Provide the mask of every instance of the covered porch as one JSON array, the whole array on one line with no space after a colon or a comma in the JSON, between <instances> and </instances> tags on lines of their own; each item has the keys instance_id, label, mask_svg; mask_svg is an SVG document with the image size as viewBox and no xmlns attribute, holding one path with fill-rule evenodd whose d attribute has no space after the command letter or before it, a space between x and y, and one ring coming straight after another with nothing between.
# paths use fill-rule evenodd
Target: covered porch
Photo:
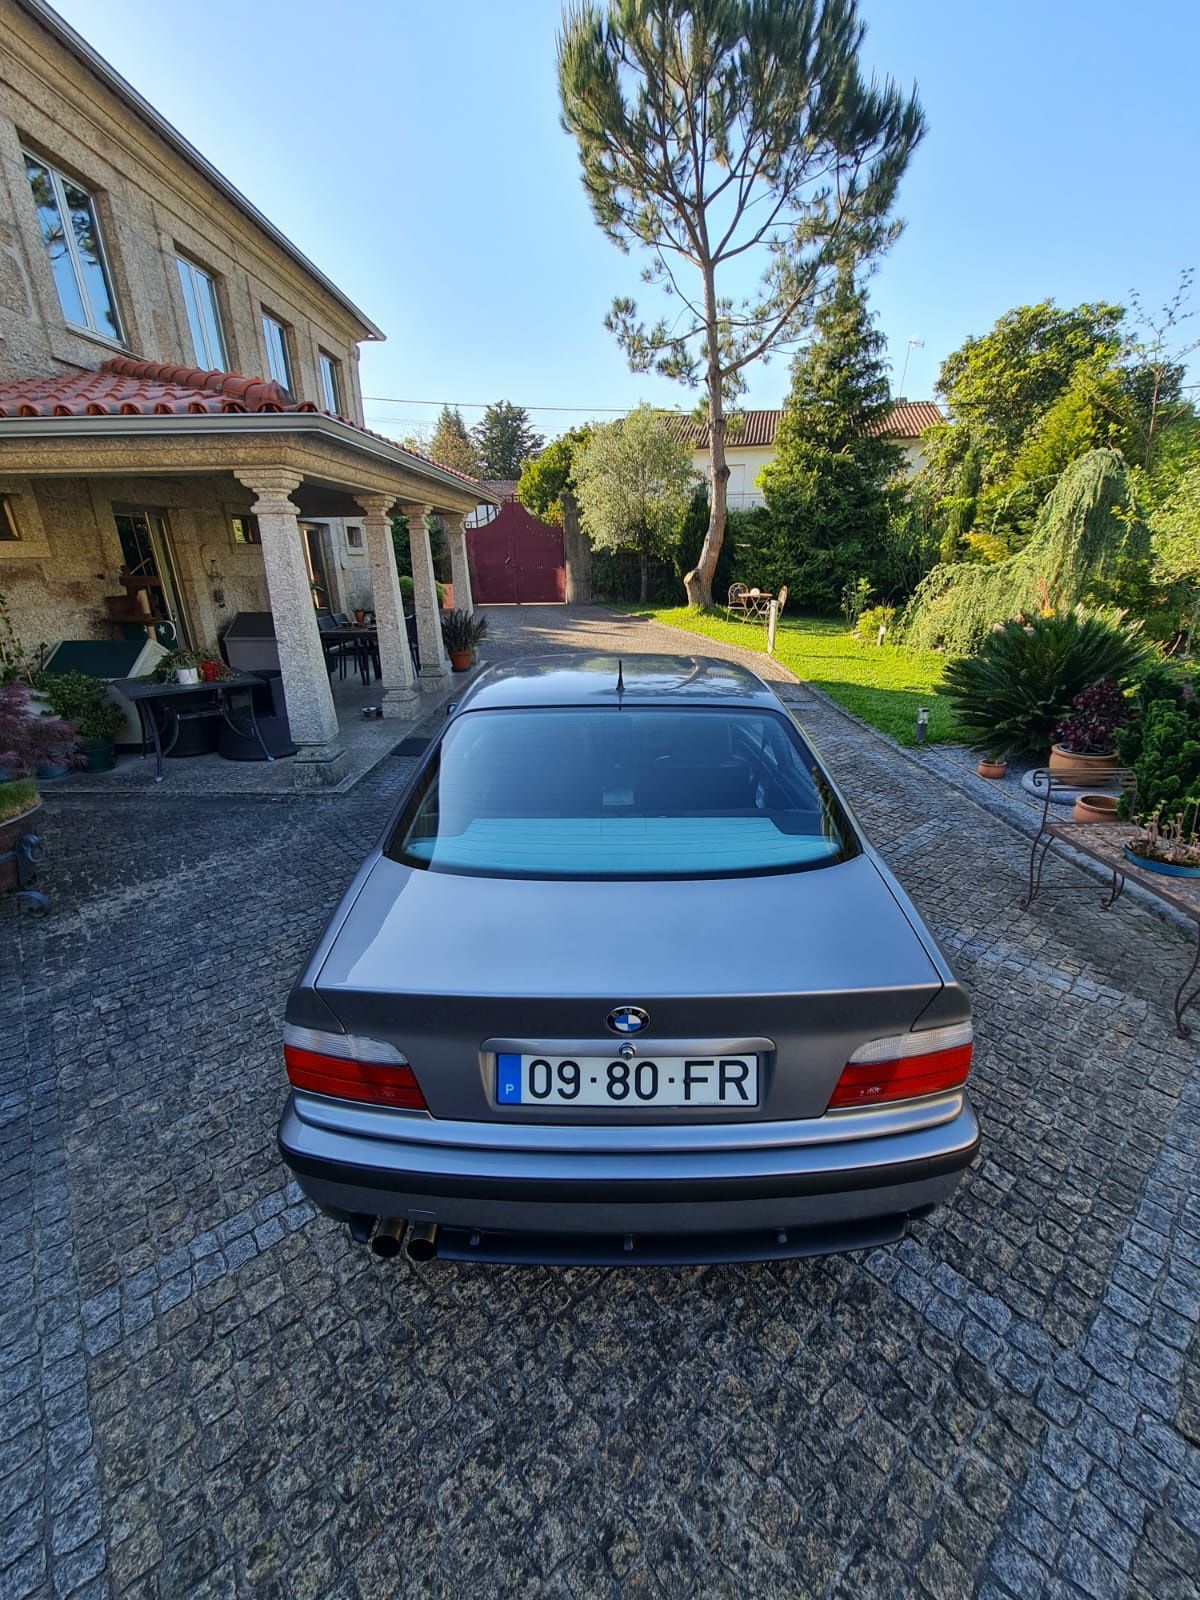
<instances>
[{"instance_id":1,"label":"covered porch","mask_svg":"<svg viewBox=\"0 0 1200 1600\"><path fill-rule=\"evenodd\" d=\"M103 602L118 589L123 558L118 522L135 506L151 508L192 644L209 647L239 610L270 611L295 755L273 764L288 771L226 776L230 790L339 786L369 758L378 759L452 687L443 641L428 522L437 517L448 545L456 606L473 604L462 521L489 492L476 482L324 412L281 413L5 416L0 422L0 489L15 536L0 545L0 581L26 642L112 633ZM374 615L373 669L365 686L354 669L332 672L318 615L346 602L350 583L343 572L323 595L312 564L319 541L351 538L359 574L356 592ZM391 522L401 514L407 522L419 671L410 650ZM69 588L70 615L51 601ZM363 719L364 703L379 707L379 721Z\"/></svg>"}]
</instances>

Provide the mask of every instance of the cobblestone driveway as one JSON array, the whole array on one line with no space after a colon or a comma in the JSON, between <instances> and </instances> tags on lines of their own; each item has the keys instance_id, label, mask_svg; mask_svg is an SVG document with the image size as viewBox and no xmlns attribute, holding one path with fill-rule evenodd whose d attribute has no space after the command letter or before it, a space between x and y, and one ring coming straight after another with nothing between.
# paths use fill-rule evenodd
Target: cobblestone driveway
<instances>
[{"instance_id":1,"label":"cobblestone driveway","mask_svg":"<svg viewBox=\"0 0 1200 1600\"><path fill-rule=\"evenodd\" d=\"M406 764L394 757L349 796L334 799L53 801L47 808L54 910L41 920L1 908L0 1594L162 1596L799 1596L1195 1596L1200 1565L1200 1214L1195 1053L1171 1035L1165 1009L1181 938L1135 906L1105 916L1091 894L1023 916L1016 908L1025 841L862 729L796 690L805 719L974 995L979 1025L975 1090L986 1146L955 1201L897 1246L846 1259L655 1273L387 1265L357 1250L286 1187L273 1136L283 1092L278 1039L282 999L300 958L382 822ZM623 651L690 648L681 634L601 613L494 612L491 651L617 643Z\"/></svg>"}]
</instances>

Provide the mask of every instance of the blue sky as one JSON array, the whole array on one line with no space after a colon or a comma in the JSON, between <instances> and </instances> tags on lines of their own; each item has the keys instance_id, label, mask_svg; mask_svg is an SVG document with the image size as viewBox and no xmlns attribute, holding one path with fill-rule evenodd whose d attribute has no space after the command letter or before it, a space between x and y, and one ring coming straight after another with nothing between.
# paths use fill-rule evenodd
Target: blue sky
<instances>
[{"instance_id":1,"label":"blue sky","mask_svg":"<svg viewBox=\"0 0 1200 1600\"><path fill-rule=\"evenodd\" d=\"M208 0L201 6L146 0L56 0L61 13L386 330L388 343L363 347L364 393L411 403L367 400L368 423L396 436L434 420L438 401L485 402L504 397L527 405L547 438L574 421L645 400L671 405L694 403L677 385L633 375L601 321L614 293L639 292L639 263L614 248L593 224L578 179L574 144L559 128L554 63L558 0ZM897 390L909 338L916 337L903 390L911 398L930 396L940 358L1012 305L1052 296L1062 304L1123 297L1135 285L1152 308L1170 296L1182 265L1200 262L1200 125L1194 115L1200 8L1165 0L894 0L863 0L869 67L919 87L930 129L904 180L899 207L907 229L871 281L871 300L889 344ZM787 387L785 361L753 370L747 405L778 405Z\"/></svg>"}]
</instances>

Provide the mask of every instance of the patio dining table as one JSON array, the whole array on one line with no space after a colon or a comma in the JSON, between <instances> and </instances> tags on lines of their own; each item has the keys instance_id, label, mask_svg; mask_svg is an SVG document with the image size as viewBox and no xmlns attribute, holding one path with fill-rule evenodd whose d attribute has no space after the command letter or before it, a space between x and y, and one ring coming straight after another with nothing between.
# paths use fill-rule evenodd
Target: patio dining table
<instances>
[{"instance_id":1,"label":"patio dining table","mask_svg":"<svg viewBox=\"0 0 1200 1600\"><path fill-rule=\"evenodd\" d=\"M253 673L237 673L223 679L188 684L170 683L138 678L114 680L112 687L136 707L143 737L143 759L152 745L156 758L156 783L163 780L163 756L169 756L179 736L180 718L173 702L180 701L202 704L206 700L213 705L230 728L243 737L252 737L261 747L264 759L269 762L275 759L263 738L254 711L253 690L265 681ZM239 693L246 694L245 712L250 730L235 718L232 706L233 696Z\"/></svg>"},{"instance_id":2,"label":"patio dining table","mask_svg":"<svg viewBox=\"0 0 1200 1600\"><path fill-rule=\"evenodd\" d=\"M381 676L378 655L378 626L367 624L346 624L321 629L322 644L335 643L354 645L356 661L364 688L370 683L370 672L373 665L377 679Z\"/></svg>"}]
</instances>

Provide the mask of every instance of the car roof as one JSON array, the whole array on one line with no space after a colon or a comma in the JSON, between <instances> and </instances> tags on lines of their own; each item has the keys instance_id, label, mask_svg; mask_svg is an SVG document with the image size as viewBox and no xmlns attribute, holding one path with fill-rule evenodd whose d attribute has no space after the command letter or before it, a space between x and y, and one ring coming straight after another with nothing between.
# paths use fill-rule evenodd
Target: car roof
<instances>
[{"instance_id":1,"label":"car roof","mask_svg":"<svg viewBox=\"0 0 1200 1600\"><path fill-rule=\"evenodd\" d=\"M779 709L776 697L762 679L742 665L722 659L689 655L643 654L568 654L531 656L490 668L478 679L459 703L458 711L502 708L615 705L619 703L754 705Z\"/></svg>"}]
</instances>

